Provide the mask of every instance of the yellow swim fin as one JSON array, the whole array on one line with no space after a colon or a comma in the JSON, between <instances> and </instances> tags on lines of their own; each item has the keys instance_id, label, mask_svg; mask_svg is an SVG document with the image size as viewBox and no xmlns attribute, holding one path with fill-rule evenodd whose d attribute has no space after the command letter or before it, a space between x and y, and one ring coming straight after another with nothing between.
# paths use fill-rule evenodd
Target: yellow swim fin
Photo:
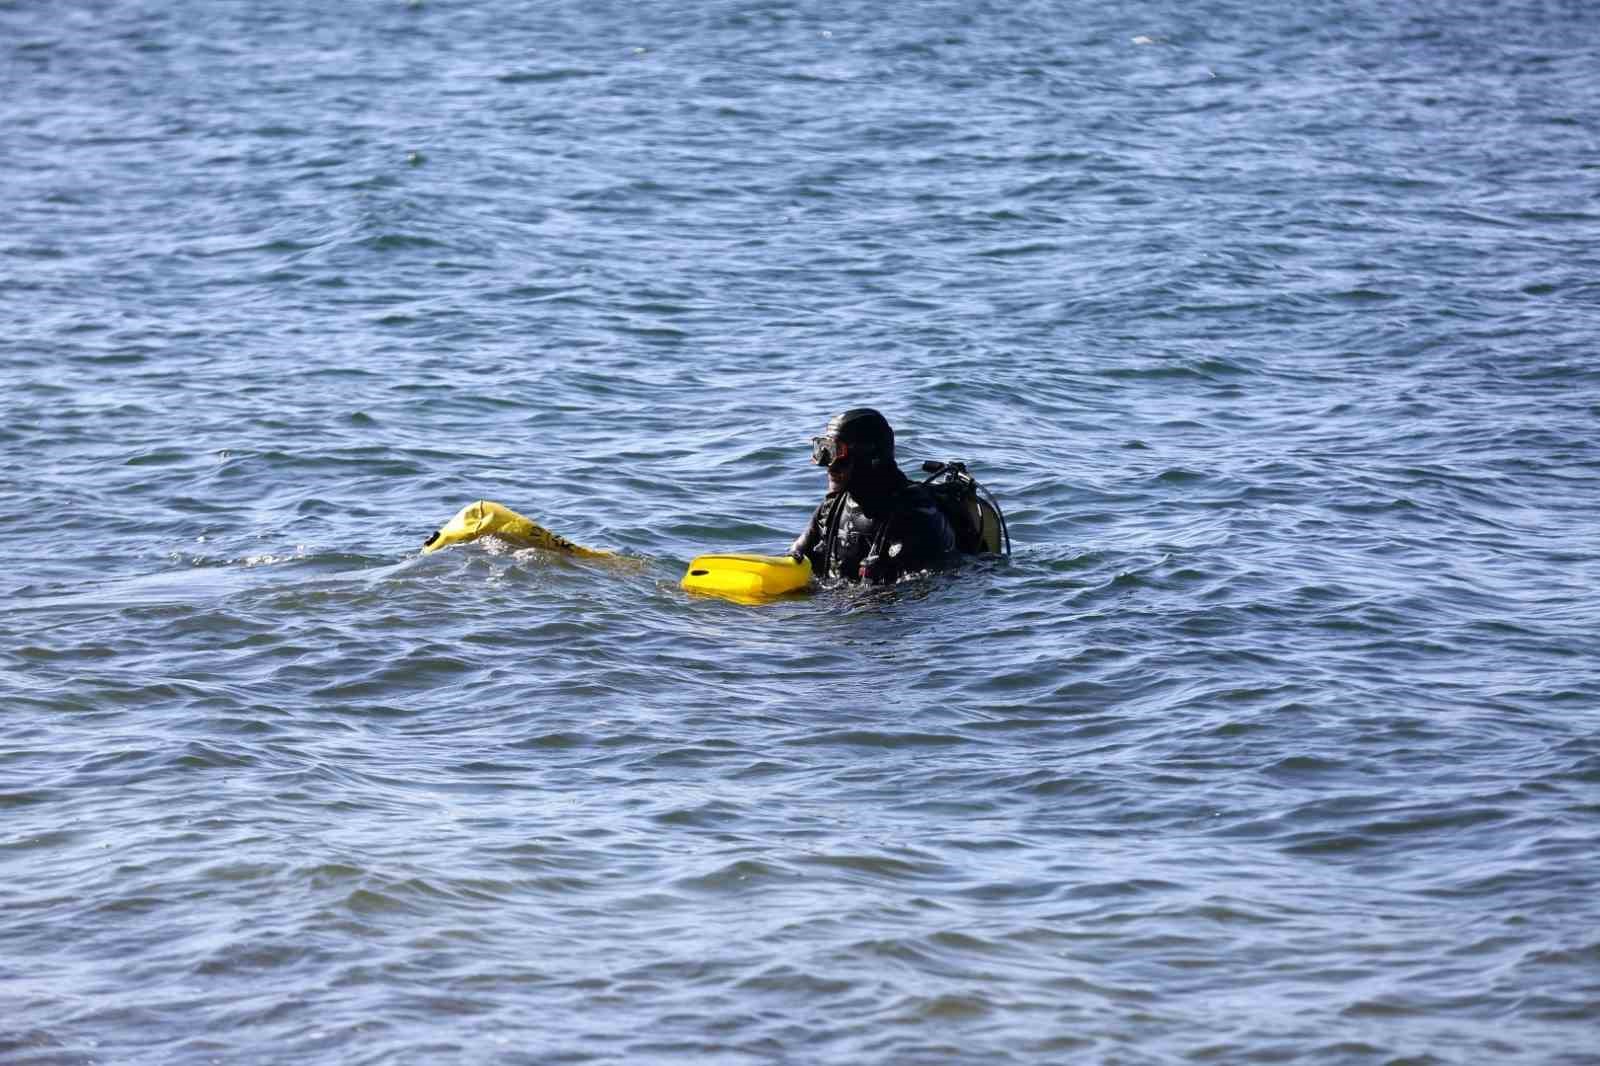
<instances>
[{"instance_id":1,"label":"yellow swim fin","mask_svg":"<svg viewBox=\"0 0 1600 1066\"><path fill-rule=\"evenodd\" d=\"M486 535L494 535L520 547L534 547L586 558L612 558L615 553L580 546L552 532L526 517L496 502L480 500L465 507L423 543L422 552L426 554L454 544L469 542Z\"/></svg>"}]
</instances>

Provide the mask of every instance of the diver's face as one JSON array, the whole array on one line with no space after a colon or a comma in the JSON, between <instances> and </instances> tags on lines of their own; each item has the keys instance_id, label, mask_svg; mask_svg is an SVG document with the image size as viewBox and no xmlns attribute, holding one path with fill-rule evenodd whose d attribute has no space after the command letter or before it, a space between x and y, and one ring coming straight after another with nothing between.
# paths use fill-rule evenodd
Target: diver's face
<instances>
[{"instance_id":1,"label":"diver's face","mask_svg":"<svg viewBox=\"0 0 1600 1066\"><path fill-rule=\"evenodd\" d=\"M837 460L827 467L828 483L829 492L835 492L847 490L849 486L851 473L853 469L853 461L847 458Z\"/></svg>"},{"instance_id":2,"label":"diver's face","mask_svg":"<svg viewBox=\"0 0 1600 1066\"><path fill-rule=\"evenodd\" d=\"M812 459L814 464L824 467L828 473L829 492L835 492L848 488L854 458L852 446L829 433L812 439L813 448Z\"/></svg>"}]
</instances>

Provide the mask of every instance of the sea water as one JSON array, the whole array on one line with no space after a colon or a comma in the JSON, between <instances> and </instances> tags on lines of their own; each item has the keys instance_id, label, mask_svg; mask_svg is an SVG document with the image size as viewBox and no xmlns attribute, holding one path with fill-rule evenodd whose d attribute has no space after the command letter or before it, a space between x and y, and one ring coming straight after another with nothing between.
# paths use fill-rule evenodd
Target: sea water
<instances>
[{"instance_id":1,"label":"sea water","mask_svg":"<svg viewBox=\"0 0 1600 1066\"><path fill-rule=\"evenodd\" d=\"M1600 1063L1600 507L1600 9L1586 2L791 2L0 1L0 526L7 549L0 602L0 1061L10 1064L806 1063ZM676 582L695 553L784 550L824 492L807 445L834 412L872 404L895 423L902 466L962 458L1006 508L1015 552L887 589L828 588L762 608L686 596ZM483 542L421 557L423 537L473 499L496 499L581 543L624 553L620 566Z\"/></svg>"}]
</instances>

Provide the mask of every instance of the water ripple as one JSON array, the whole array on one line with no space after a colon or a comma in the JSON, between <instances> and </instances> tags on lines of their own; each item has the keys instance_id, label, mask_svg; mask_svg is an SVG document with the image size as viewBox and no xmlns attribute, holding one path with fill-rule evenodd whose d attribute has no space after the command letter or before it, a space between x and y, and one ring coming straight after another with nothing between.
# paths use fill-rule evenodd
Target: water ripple
<instances>
[{"instance_id":1,"label":"water ripple","mask_svg":"<svg viewBox=\"0 0 1600 1066\"><path fill-rule=\"evenodd\" d=\"M15 550L0 588L13 638L0 647L2 918L0 1060L28 1063L596 1061L839 1062L1581 1062L1595 1011L1596 673L1592 323L1592 16L1572 10L1201 12L1173 5L1063 17L1053 6L710 5L666 14L617 5L380 5L361 19L294 0L274 5L124 4L96 11L0 4L0 53L22 75L0 110L15 138L0 283L20 296L6 348L0 523ZM902 464L962 457L1006 504L1015 554L887 590L825 589L759 610L680 594L682 564L701 550L782 551L823 491L806 442L836 410L866 401L895 418ZM495 498L631 562L617 568L486 542L421 558L420 540L468 499Z\"/></svg>"}]
</instances>

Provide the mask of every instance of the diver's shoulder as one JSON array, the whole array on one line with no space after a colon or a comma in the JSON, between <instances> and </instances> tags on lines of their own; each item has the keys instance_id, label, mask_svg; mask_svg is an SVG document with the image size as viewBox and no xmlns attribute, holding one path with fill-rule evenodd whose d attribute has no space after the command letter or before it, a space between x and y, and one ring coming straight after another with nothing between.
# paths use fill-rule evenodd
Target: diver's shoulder
<instances>
[{"instance_id":1,"label":"diver's shoulder","mask_svg":"<svg viewBox=\"0 0 1600 1066\"><path fill-rule=\"evenodd\" d=\"M926 484L909 481L897 491L897 502L900 508L906 510L927 511L937 514L941 514L935 494Z\"/></svg>"}]
</instances>

